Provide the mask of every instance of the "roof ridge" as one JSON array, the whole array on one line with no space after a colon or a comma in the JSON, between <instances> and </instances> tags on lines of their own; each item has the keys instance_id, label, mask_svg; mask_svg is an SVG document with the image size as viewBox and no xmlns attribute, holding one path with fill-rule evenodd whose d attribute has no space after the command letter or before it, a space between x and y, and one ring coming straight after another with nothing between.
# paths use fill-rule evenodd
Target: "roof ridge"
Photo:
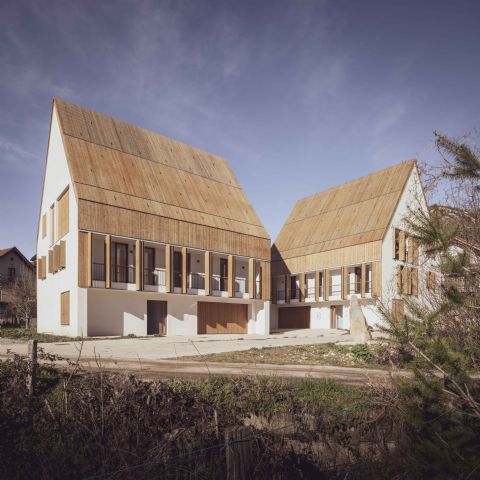
<instances>
[{"instance_id":1,"label":"roof ridge","mask_svg":"<svg viewBox=\"0 0 480 480\"><path fill-rule=\"evenodd\" d=\"M304 197L298 199L296 203L298 203L302 201L313 197L350 184L364 179L368 177L376 175L384 172L390 169L393 169L402 165L410 163L412 164L412 166L416 164L417 160L414 158L409 159L373 172L339 184L320 191Z\"/></svg>"}]
</instances>

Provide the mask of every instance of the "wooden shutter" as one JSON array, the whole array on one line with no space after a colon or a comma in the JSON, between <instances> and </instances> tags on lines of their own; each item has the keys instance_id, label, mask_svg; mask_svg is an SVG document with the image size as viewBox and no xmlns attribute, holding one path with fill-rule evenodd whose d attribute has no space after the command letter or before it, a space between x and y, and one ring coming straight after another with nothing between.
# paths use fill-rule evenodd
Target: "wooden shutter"
<instances>
[{"instance_id":1,"label":"wooden shutter","mask_svg":"<svg viewBox=\"0 0 480 480\"><path fill-rule=\"evenodd\" d=\"M405 232L402 230L400 230L399 233L399 260L401 261L405 261Z\"/></svg>"},{"instance_id":2,"label":"wooden shutter","mask_svg":"<svg viewBox=\"0 0 480 480\"><path fill-rule=\"evenodd\" d=\"M412 257L412 262L414 265L418 265L419 261L419 247L418 242L416 239L412 239L412 250L413 248Z\"/></svg>"},{"instance_id":3,"label":"wooden shutter","mask_svg":"<svg viewBox=\"0 0 480 480\"><path fill-rule=\"evenodd\" d=\"M67 189L61 196L58 200L57 204L58 208L58 233L57 238L61 238L69 232L69 189Z\"/></svg>"},{"instance_id":4,"label":"wooden shutter","mask_svg":"<svg viewBox=\"0 0 480 480\"><path fill-rule=\"evenodd\" d=\"M104 241L105 255L105 288L111 288L111 270L112 272L111 263L111 236L109 235L105 235Z\"/></svg>"},{"instance_id":5,"label":"wooden shutter","mask_svg":"<svg viewBox=\"0 0 480 480\"><path fill-rule=\"evenodd\" d=\"M186 247L182 247L181 251L182 259L182 283L181 292L185 294L187 293L187 285L188 271L187 273L188 255L187 249Z\"/></svg>"},{"instance_id":6,"label":"wooden shutter","mask_svg":"<svg viewBox=\"0 0 480 480\"><path fill-rule=\"evenodd\" d=\"M401 272L402 278L402 293L405 294L410 294L411 288L409 270L409 268L405 266L406 267L403 267Z\"/></svg>"},{"instance_id":7,"label":"wooden shutter","mask_svg":"<svg viewBox=\"0 0 480 480\"><path fill-rule=\"evenodd\" d=\"M397 259L397 230L396 228L392 228L392 257L393 259Z\"/></svg>"},{"instance_id":8,"label":"wooden shutter","mask_svg":"<svg viewBox=\"0 0 480 480\"><path fill-rule=\"evenodd\" d=\"M70 291L66 291L61 293L61 325L69 325L70 323Z\"/></svg>"},{"instance_id":9,"label":"wooden shutter","mask_svg":"<svg viewBox=\"0 0 480 480\"><path fill-rule=\"evenodd\" d=\"M92 274L91 270L92 254L92 236L91 232L87 232L79 231L78 248L78 285L82 288L91 287L92 283Z\"/></svg>"},{"instance_id":10,"label":"wooden shutter","mask_svg":"<svg viewBox=\"0 0 480 480\"><path fill-rule=\"evenodd\" d=\"M318 302L320 297L320 277L321 273L320 271L316 271L315 274L315 302Z\"/></svg>"},{"instance_id":11,"label":"wooden shutter","mask_svg":"<svg viewBox=\"0 0 480 480\"><path fill-rule=\"evenodd\" d=\"M299 290L300 288L299 295L299 300L300 302L304 302L305 301L306 293L306 286L305 273L300 273L299 276Z\"/></svg>"},{"instance_id":12,"label":"wooden shutter","mask_svg":"<svg viewBox=\"0 0 480 480\"><path fill-rule=\"evenodd\" d=\"M170 245L166 245L165 248L165 254L166 286L166 292L172 292L172 262L173 264L172 246Z\"/></svg>"},{"instance_id":13,"label":"wooden shutter","mask_svg":"<svg viewBox=\"0 0 480 480\"><path fill-rule=\"evenodd\" d=\"M135 276L136 290L139 291L143 290L144 267L143 262L144 262L143 257L144 244L141 240L136 240L135 247Z\"/></svg>"},{"instance_id":14,"label":"wooden shutter","mask_svg":"<svg viewBox=\"0 0 480 480\"><path fill-rule=\"evenodd\" d=\"M53 253L53 249L50 249L48 252L48 273L54 273L54 262Z\"/></svg>"},{"instance_id":15,"label":"wooden shutter","mask_svg":"<svg viewBox=\"0 0 480 480\"><path fill-rule=\"evenodd\" d=\"M364 298L366 289L365 287L368 280L366 273L366 264L362 264L361 267L361 276L360 280L361 284L361 297Z\"/></svg>"},{"instance_id":16,"label":"wooden shutter","mask_svg":"<svg viewBox=\"0 0 480 480\"><path fill-rule=\"evenodd\" d=\"M46 277L46 257L41 257L37 259L37 275L38 279L44 280Z\"/></svg>"},{"instance_id":17,"label":"wooden shutter","mask_svg":"<svg viewBox=\"0 0 480 480\"><path fill-rule=\"evenodd\" d=\"M66 241L62 240L60 243L59 263L59 268L62 269L66 268Z\"/></svg>"},{"instance_id":18,"label":"wooden shutter","mask_svg":"<svg viewBox=\"0 0 480 480\"><path fill-rule=\"evenodd\" d=\"M418 296L418 269L416 268L412 268L411 271L411 294L415 296Z\"/></svg>"},{"instance_id":19,"label":"wooden shutter","mask_svg":"<svg viewBox=\"0 0 480 480\"><path fill-rule=\"evenodd\" d=\"M394 319L400 319L404 314L404 301L401 299L393 299L392 302L392 315Z\"/></svg>"},{"instance_id":20,"label":"wooden shutter","mask_svg":"<svg viewBox=\"0 0 480 480\"><path fill-rule=\"evenodd\" d=\"M271 267L270 262L264 261L261 264L261 290L262 288L261 296L263 300L271 300Z\"/></svg>"},{"instance_id":21,"label":"wooden shutter","mask_svg":"<svg viewBox=\"0 0 480 480\"><path fill-rule=\"evenodd\" d=\"M380 298L382 294L382 269L381 271L382 266L381 262L373 262L372 267L372 295L378 298Z\"/></svg>"},{"instance_id":22,"label":"wooden shutter","mask_svg":"<svg viewBox=\"0 0 480 480\"><path fill-rule=\"evenodd\" d=\"M234 256L232 255L228 255L227 266L227 287L228 297L233 297L234 295Z\"/></svg>"},{"instance_id":23,"label":"wooden shutter","mask_svg":"<svg viewBox=\"0 0 480 480\"><path fill-rule=\"evenodd\" d=\"M46 214L43 214L42 217L41 221L42 239L46 237L47 233L47 221Z\"/></svg>"},{"instance_id":24,"label":"wooden shutter","mask_svg":"<svg viewBox=\"0 0 480 480\"><path fill-rule=\"evenodd\" d=\"M204 266L205 274L205 282L204 286L206 295L211 295L211 255L209 251L205 251L204 254L204 262L205 268Z\"/></svg>"},{"instance_id":25,"label":"wooden shutter","mask_svg":"<svg viewBox=\"0 0 480 480\"><path fill-rule=\"evenodd\" d=\"M249 257L248 262L248 291L249 297L250 299L255 298L255 259Z\"/></svg>"},{"instance_id":26,"label":"wooden shutter","mask_svg":"<svg viewBox=\"0 0 480 480\"><path fill-rule=\"evenodd\" d=\"M396 271L396 278L397 292L398 294L402 294L403 292L403 287L402 289L403 281L402 266L398 265L397 264Z\"/></svg>"},{"instance_id":27,"label":"wooden shutter","mask_svg":"<svg viewBox=\"0 0 480 480\"><path fill-rule=\"evenodd\" d=\"M53 266L54 272L56 272L60 270L60 245L58 244L53 247Z\"/></svg>"},{"instance_id":28,"label":"wooden shutter","mask_svg":"<svg viewBox=\"0 0 480 480\"><path fill-rule=\"evenodd\" d=\"M50 208L50 245L53 245L55 241L55 204L52 204Z\"/></svg>"},{"instance_id":29,"label":"wooden shutter","mask_svg":"<svg viewBox=\"0 0 480 480\"><path fill-rule=\"evenodd\" d=\"M325 270L324 273L324 289L323 298L325 301L329 299L329 291L330 285L329 287L330 281L330 272L329 270Z\"/></svg>"},{"instance_id":30,"label":"wooden shutter","mask_svg":"<svg viewBox=\"0 0 480 480\"><path fill-rule=\"evenodd\" d=\"M348 267L342 267L341 272L341 294L343 299L348 299L349 283Z\"/></svg>"}]
</instances>

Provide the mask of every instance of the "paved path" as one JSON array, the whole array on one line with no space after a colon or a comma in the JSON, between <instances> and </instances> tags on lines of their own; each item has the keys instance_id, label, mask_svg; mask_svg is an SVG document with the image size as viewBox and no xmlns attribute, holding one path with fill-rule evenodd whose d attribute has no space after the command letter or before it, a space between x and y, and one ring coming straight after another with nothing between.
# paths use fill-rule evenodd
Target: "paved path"
<instances>
[{"instance_id":1,"label":"paved path","mask_svg":"<svg viewBox=\"0 0 480 480\"><path fill-rule=\"evenodd\" d=\"M90 358L99 357L105 360L131 360L154 361L164 359L174 359L185 356L247 350L253 348L326 343L350 342L352 337L344 331L338 330L297 330L267 335L245 335L227 334L207 335L188 337L175 336L169 337L155 337L88 340L83 343L82 356ZM39 344L45 352L56 354L66 358L77 358L80 342L60 342L58 343L43 343ZM9 342L4 339L0 344L0 355L5 354L7 349L19 354L27 354L27 343Z\"/></svg>"}]
</instances>

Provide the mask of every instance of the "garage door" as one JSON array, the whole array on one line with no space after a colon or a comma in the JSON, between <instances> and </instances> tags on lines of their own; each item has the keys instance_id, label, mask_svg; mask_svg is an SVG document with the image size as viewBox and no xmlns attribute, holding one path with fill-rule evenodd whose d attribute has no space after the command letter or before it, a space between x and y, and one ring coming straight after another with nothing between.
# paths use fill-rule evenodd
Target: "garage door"
<instances>
[{"instance_id":1,"label":"garage door","mask_svg":"<svg viewBox=\"0 0 480 480\"><path fill-rule=\"evenodd\" d=\"M223 303L209 302L198 302L198 334L205 334L228 333L247 333L248 313L248 305L244 304Z\"/></svg>"},{"instance_id":2,"label":"garage door","mask_svg":"<svg viewBox=\"0 0 480 480\"><path fill-rule=\"evenodd\" d=\"M310 306L303 306L301 307L287 307L279 308L279 325L278 323L280 329L295 329L310 328Z\"/></svg>"}]
</instances>

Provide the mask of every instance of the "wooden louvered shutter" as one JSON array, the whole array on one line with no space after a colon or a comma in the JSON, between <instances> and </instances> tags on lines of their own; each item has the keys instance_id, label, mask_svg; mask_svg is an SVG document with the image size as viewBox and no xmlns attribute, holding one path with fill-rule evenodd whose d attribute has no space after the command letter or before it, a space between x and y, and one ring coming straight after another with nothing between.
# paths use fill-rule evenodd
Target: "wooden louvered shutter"
<instances>
[{"instance_id":1,"label":"wooden louvered shutter","mask_svg":"<svg viewBox=\"0 0 480 480\"><path fill-rule=\"evenodd\" d=\"M412 268L411 271L411 294L415 296L418 296L418 269L416 268Z\"/></svg>"},{"instance_id":2,"label":"wooden louvered shutter","mask_svg":"<svg viewBox=\"0 0 480 480\"><path fill-rule=\"evenodd\" d=\"M54 273L54 264L53 251L51 248L48 252L48 273Z\"/></svg>"},{"instance_id":3,"label":"wooden louvered shutter","mask_svg":"<svg viewBox=\"0 0 480 480\"><path fill-rule=\"evenodd\" d=\"M271 267L270 262L263 261L261 265L261 296L263 300L271 300Z\"/></svg>"},{"instance_id":4,"label":"wooden louvered shutter","mask_svg":"<svg viewBox=\"0 0 480 480\"><path fill-rule=\"evenodd\" d=\"M324 297L323 295L324 300L328 300L330 295L329 293L330 287L330 272L329 270L325 270L324 273Z\"/></svg>"},{"instance_id":5,"label":"wooden louvered shutter","mask_svg":"<svg viewBox=\"0 0 480 480\"><path fill-rule=\"evenodd\" d=\"M299 300L300 302L304 302L305 300L305 291L306 287L305 278L305 273L300 273L299 276L299 290L300 288L299 295Z\"/></svg>"},{"instance_id":6,"label":"wooden louvered shutter","mask_svg":"<svg viewBox=\"0 0 480 480\"><path fill-rule=\"evenodd\" d=\"M92 283L92 274L91 270L92 258L92 237L91 232L87 232L79 231L78 246L78 283L79 287L91 287Z\"/></svg>"},{"instance_id":7,"label":"wooden louvered shutter","mask_svg":"<svg viewBox=\"0 0 480 480\"><path fill-rule=\"evenodd\" d=\"M61 325L69 325L70 323L70 291L66 291L61 293Z\"/></svg>"},{"instance_id":8,"label":"wooden louvered shutter","mask_svg":"<svg viewBox=\"0 0 480 480\"><path fill-rule=\"evenodd\" d=\"M398 257L400 261L405 261L405 232L402 230L400 230L399 233L399 257Z\"/></svg>"},{"instance_id":9,"label":"wooden louvered shutter","mask_svg":"<svg viewBox=\"0 0 480 480\"><path fill-rule=\"evenodd\" d=\"M403 292L403 287L402 289L403 281L402 270L403 270L402 266L398 265L397 264L396 271L396 278L397 292L398 294L402 294Z\"/></svg>"},{"instance_id":10,"label":"wooden louvered shutter","mask_svg":"<svg viewBox=\"0 0 480 480\"><path fill-rule=\"evenodd\" d=\"M59 268L62 269L66 268L66 241L62 240L60 243L59 263Z\"/></svg>"},{"instance_id":11,"label":"wooden louvered shutter","mask_svg":"<svg viewBox=\"0 0 480 480\"><path fill-rule=\"evenodd\" d=\"M380 298L382 293L382 266L381 262L374 262L372 265L372 278L371 291L373 296Z\"/></svg>"},{"instance_id":12,"label":"wooden louvered shutter","mask_svg":"<svg viewBox=\"0 0 480 480\"><path fill-rule=\"evenodd\" d=\"M315 301L318 302L321 294L321 289L320 291L321 286L320 284L321 272L317 271L315 273Z\"/></svg>"}]
</instances>

